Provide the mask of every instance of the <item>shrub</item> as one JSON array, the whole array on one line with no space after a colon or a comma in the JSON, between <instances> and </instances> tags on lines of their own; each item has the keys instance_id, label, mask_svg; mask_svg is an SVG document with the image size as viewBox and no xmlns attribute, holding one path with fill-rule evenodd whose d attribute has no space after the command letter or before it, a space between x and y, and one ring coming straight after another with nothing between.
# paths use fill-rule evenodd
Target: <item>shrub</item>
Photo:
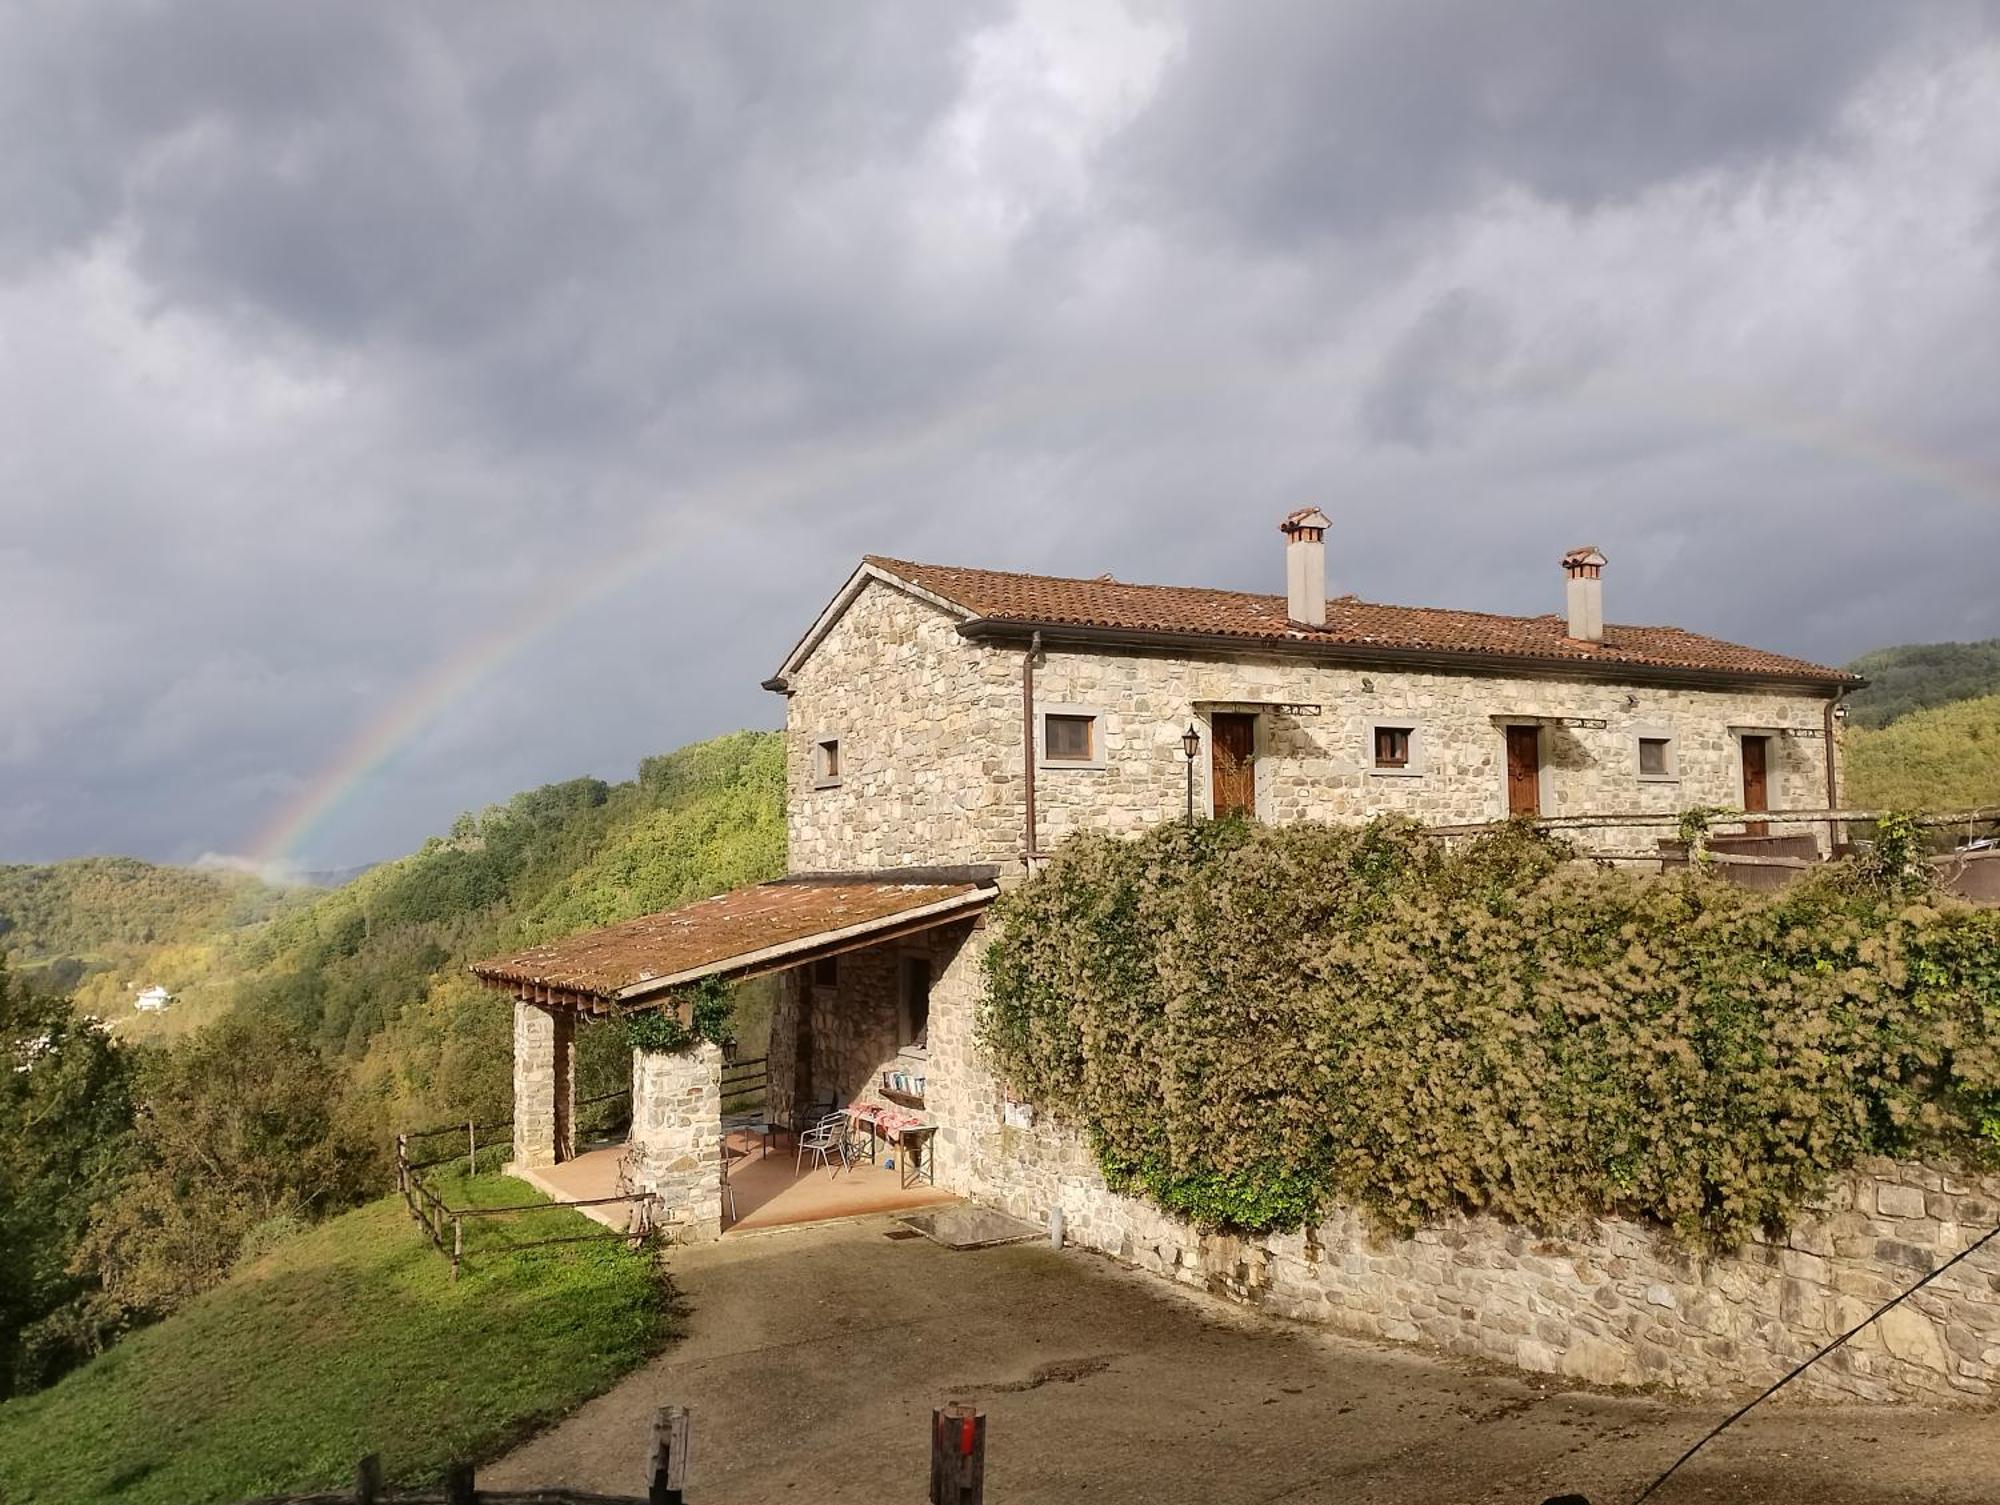
<instances>
[{"instance_id":1,"label":"shrub","mask_svg":"<svg viewBox=\"0 0 2000 1505\"><path fill-rule=\"evenodd\" d=\"M997 908L981 1037L1015 1092L1089 1134L1107 1178L1205 1226L1295 1230L1345 1199L1402 1231L1454 1212L1484 1211L1549 1230L1601 1212L1651 1218L1698 1245L1724 1246L1789 1221L1829 1174L1867 1153L1993 1153L2000 1132L2000 914L1938 901L1841 869L1768 895L1697 872L1644 877L1571 863L1561 846L1516 829L1451 850L1406 823L1358 827L1213 825L1163 828L1135 842L1080 836Z\"/></svg>"}]
</instances>

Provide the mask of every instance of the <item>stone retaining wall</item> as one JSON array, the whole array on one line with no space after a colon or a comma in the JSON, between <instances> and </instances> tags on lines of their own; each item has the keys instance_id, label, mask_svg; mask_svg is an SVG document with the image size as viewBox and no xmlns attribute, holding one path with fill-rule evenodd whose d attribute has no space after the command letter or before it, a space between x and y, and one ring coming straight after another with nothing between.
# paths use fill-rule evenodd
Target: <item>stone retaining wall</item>
<instances>
[{"instance_id":1,"label":"stone retaining wall","mask_svg":"<svg viewBox=\"0 0 2000 1505\"><path fill-rule=\"evenodd\" d=\"M2000 1176L1970 1177L1938 1167L1872 1161L1833 1181L1817 1211L1777 1243L1754 1243L1727 1257L1696 1258L1679 1251L1650 1225L1599 1219L1565 1239L1544 1239L1490 1217L1460 1219L1404 1239L1380 1235L1361 1214L1345 1210L1306 1233L1245 1238L1202 1234L1146 1202L1109 1191L1082 1137L1007 1100L978 1046L975 1026L985 935L976 929L941 938L941 971L932 1006L930 1104L937 1118L939 1179L950 1189L1039 1224L1059 1205L1069 1240L1169 1278L1356 1335L1410 1342L1601 1384L1662 1384L1693 1395L1750 1395L2000 1222ZM2000 1240L1995 1241L1810 1370L1793 1388L1823 1399L1978 1404L2000 1401Z\"/></svg>"},{"instance_id":2,"label":"stone retaining wall","mask_svg":"<svg viewBox=\"0 0 2000 1505\"><path fill-rule=\"evenodd\" d=\"M1936 1167L1874 1162L1836 1180L1817 1213L1780 1242L1752 1244L1732 1256L1701 1259L1677 1252L1651 1226L1599 1220L1569 1239L1542 1239L1491 1218L1469 1218L1404 1239L1382 1236L1350 1210L1303 1234L1241 1238L1201 1234L1143 1202L1108 1191L1086 1147L1072 1135L1040 1123L969 1135L954 1178L960 1190L1039 1223L1059 1204L1069 1240L1178 1281L1362 1336L1411 1342L1603 1385L1663 1384L1685 1392L1722 1396L1754 1393L2000 1220L2000 1178L1969 1179ZM1999 1240L1897 1308L1798 1380L1797 1386L1820 1399L1991 1404L2000 1394L2000 1245Z\"/></svg>"}]
</instances>

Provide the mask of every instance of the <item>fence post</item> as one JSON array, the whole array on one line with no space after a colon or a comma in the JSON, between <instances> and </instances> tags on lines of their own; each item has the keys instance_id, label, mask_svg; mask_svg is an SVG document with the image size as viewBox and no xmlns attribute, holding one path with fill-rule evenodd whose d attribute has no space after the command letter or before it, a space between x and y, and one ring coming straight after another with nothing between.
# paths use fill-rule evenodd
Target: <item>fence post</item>
<instances>
[{"instance_id":1,"label":"fence post","mask_svg":"<svg viewBox=\"0 0 2000 1505\"><path fill-rule=\"evenodd\" d=\"M357 1465L355 1498L358 1505L374 1505L381 1498L383 1482L380 1455L372 1453L360 1459Z\"/></svg>"},{"instance_id":2,"label":"fence post","mask_svg":"<svg viewBox=\"0 0 2000 1505\"><path fill-rule=\"evenodd\" d=\"M986 1417L979 1409L956 1402L933 1412L930 1505L983 1505L983 1482Z\"/></svg>"},{"instance_id":3,"label":"fence post","mask_svg":"<svg viewBox=\"0 0 2000 1505\"><path fill-rule=\"evenodd\" d=\"M649 1476L648 1505L683 1505L691 1463L692 1411L685 1406L668 1406L656 1410L653 1421Z\"/></svg>"},{"instance_id":4,"label":"fence post","mask_svg":"<svg viewBox=\"0 0 2000 1505\"><path fill-rule=\"evenodd\" d=\"M477 1151L476 1128L476 1122L469 1120L467 1125L468 1135L468 1168L467 1173L469 1177L476 1175L476 1155Z\"/></svg>"},{"instance_id":5,"label":"fence post","mask_svg":"<svg viewBox=\"0 0 2000 1505\"><path fill-rule=\"evenodd\" d=\"M407 1203L409 1194L408 1179L408 1166L407 1133L398 1132L396 1144L398 1188Z\"/></svg>"},{"instance_id":6,"label":"fence post","mask_svg":"<svg viewBox=\"0 0 2000 1505\"><path fill-rule=\"evenodd\" d=\"M453 1462L447 1467L445 1497L448 1505L476 1505L474 1466L468 1462Z\"/></svg>"},{"instance_id":7,"label":"fence post","mask_svg":"<svg viewBox=\"0 0 2000 1505\"><path fill-rule=\"evenodd\" d=\"M452 1218L453 1234L451 1257L451 1278L455 1283L458 1278L462 1256L463 1232L463 1222L461 1216L454 1214Z\"/></svg>"}]
</instances>

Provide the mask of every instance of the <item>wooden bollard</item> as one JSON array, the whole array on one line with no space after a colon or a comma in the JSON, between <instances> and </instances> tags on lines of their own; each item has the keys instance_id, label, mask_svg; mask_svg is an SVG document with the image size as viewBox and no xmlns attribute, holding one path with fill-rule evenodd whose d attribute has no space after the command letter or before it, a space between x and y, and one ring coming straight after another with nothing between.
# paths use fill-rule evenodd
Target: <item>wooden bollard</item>
<instances>
[{"instance_id":1,"label":"wooden bollard","mask_svg":"<svg viewBox=\"0 0 2000 1505\"><path fill-rule=\"evenodd\" d=\"M684 1405L659 1408L654 1414L649 1473L648 1505L684 1505L684 1495L691 1468L692 1412Z\"/></svg>"},{"instance_id":2,"label":"wooden bollard","mask_svg":"<svg viewBox=\"0 0 2000 1505\"><path fill-rule=\"evenodd\" d=\"M957 1402L933 1411L930 1505L983 1505L983 1485L986 1420L983 1411Z\"/></svg>"},{"instance_id":3,"label":"wooden bollard","mask_svg":"<svg viewBox=\"0 0 2000 1505\"><path fill-rule=\"evenodd\" d=\"M358 1505L375 1505L380 1500L383 1490L383 1479L380 1455L371 1453L357 1462L355 1499Z\"/></svg>"},{"instance_id":4,"label":"wooden bollard","mask_svg":"<svg viewBox=\"0 0 2000 1505\"><path fill-rule=\"evenodd\" d=\"M474 1466L468 1462L453 1462L447 1466L445 1496L447 1505L476 1505Z\"/></svg>"}]
</instances>

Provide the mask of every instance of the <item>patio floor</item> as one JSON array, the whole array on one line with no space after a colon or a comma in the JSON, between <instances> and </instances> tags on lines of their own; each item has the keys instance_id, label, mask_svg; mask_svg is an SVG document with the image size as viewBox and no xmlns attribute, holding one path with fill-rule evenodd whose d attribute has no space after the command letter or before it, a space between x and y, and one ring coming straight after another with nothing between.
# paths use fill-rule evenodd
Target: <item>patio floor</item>
<instances>
[{"instance_id":1,"label":"patio floor","mask_svg":"<svg viewBox=\"0 0 2000 1505\"><path fill-rule=\"evenodd\" d=\"M830 1170L808 1164L795 1170L795 1153L789 1144L766 1155L761 1135L752 1129L732 1128L726 1137L733 1156L730 1173L736 1217L728 1218L729 1204L725 1199L725 1234L950 1203L959 1199L928 1185L901 1187L899 1170L867 1165ZM621 1142L592 1149L558 1165L535 1170L512 1168L508 1172L559 1202L587 1201L616 1196L619 1161L628 1147ZM578 1210L611 1228L625 1229L629 1215L629 1200Z\"/></svg>"}]
</instances>

